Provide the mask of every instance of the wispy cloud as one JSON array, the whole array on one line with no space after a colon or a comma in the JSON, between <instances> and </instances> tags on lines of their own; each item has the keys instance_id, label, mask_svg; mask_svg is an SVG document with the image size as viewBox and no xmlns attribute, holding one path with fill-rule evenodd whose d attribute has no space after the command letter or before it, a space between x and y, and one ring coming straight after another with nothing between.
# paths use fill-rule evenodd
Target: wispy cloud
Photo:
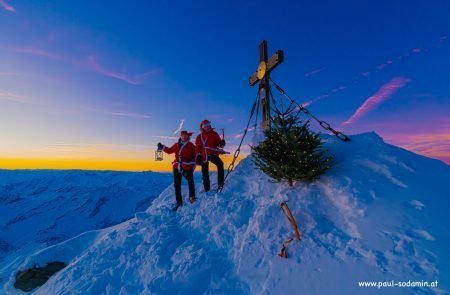
<instances>
[{"instance_id":1,"label":"wispy cloud","mask_svg":"<svg viewBox=\"0 0 450 295\"><path fill-rule=\"evenodd\" d=\"M6 78L9 77L28 77L33 79L37 79L44 82L54 84L60 85L64 85L67 84L67 81L63 80L60 78L49 76L45 74L36 72L37 73L34 73L29 71L27 72L0 72L0 77L2 76Z\"/></svg>"},{"instance_id":2,"label":"wispy cloud","mask_svg":"<svg viewBox=\"0 0 450 295\"><path fill-rule=\"evenodd\" d=\"M114 78L136 85L141 84L146 78L159 72L159 70L153 70L149 71L139 74L131 76L115 71L107 69L100 65L95 55L90 55L88 59L88 63L87 64L89 69L95 72L103 75Z\"/></svg>"},{"instance_id":3,"label":"wispy cloud","mask_svg":"<svg viewBox=\"0 0 450 295\"><path fill-rule=\"evenodd\" d=\"M27 54L36 56L43 57L55 60L63 61L67 63L75 64L76 62L73 60L64 57L58 54L48 51L35 47L25 47L23 48L16 48L12 49L14 52Z\"/></svg>"},{"instance_id":4,"label":"wispy cloud","mask_svg":"<svg viewBox=\"0 0 450 295\"><path fill-rule=\"evenodd\" d=\"M387 100L395 94L398 90L406 85L410 80L406 78L402 77L394 77L391 81L384 85L373 95L366 100L356 111L349 119L342 123L342 125L346 125L351 124L355 122L369 112L378 106L378 105Z\"/></svg>"},{"instance_id":5,"label":"wispy cloud","mask_svg":"<svg viewBox=\"0 0 450 295\"><path fill-rule=\"evenodd\" d=\"M305 77L309 77L319 73L323 71L326 68L318 68L320 69L316 69L311 71L304 74Z\"/></svg>"},{"instance_id":6,"label":"wispy cloud","mask_svg":"<svg viewBox=\"0 0 450 295\"><path fill-rule=\"evenodd\" d=\"M7 3L6 2L5 0L0 0L0 6L4 8L6 10L10 12L16 13L16 12L15 8Z\"/></svg>"},{"instance_id":7,"label":"wispy cloud","mask_svg":"<svg viewBox=\"0 0 450 295\"><path fill-rule=\"evenodd\" d=\"M69 157L72 159L76 158L81 159L93 159L91 158L100 159L115 159L122 158L120 159L144 158L148 158L148 154L150 150L150 147L146 145L129 144L99 143L52 143L29 151L42 157L43 156L51 155L52 158L64 158Z\"/></svg>"},{"instance_id":8,"label":"wispy cloud","mask_svg":"<svg viewBox=\"0 0 450 295\"><path fill-rule=\"evenodd\" d=\"M148 119L152 117L149 115L138 113L131 112L109 111L100 111L100 112L108 115L124 117L128 117L138 119Z\"/></svg>"},{"instance_id":9,"label":"wispy cloud","mask_svg":"<svg viewBox=\"0 0 450 295\"><path fill-rule=\"evenodd\" d=\"M44 105L46 104L42 101L38 100L38 99L27 96L17 94L7 91L0 90L0 100L6 100L20 103L36 105Z\"/></svg>"},{"instance_id":10,"label":"wispy cloud","mask_svg":"<svg viewBox=\"0 0 450 295\"><path fill-rule=\"evenodd\" d=\"M162 139L173 140L178 140L178 137L170 136L154 136L152 137Z\"/></svg>"},{"instance_id":11,"label":"wispy cloud","mask_svg":"<svg viewBox=\"0 0 450 295\"><path fill-rule=\"evenodd\" d=\"M8 100L13 101L25 103L27 102L27 97L15 94L10 92L2 91L0 89L0 99L4 100Z\"/></svg>"},{"instance_id":12,"label":"wispy cloud","mask_svg":"<svg viewBox=\"0 0 450 295\"><path fill-rule=\"evenodd\" d=\"M19 75L18 73L6 72L0 72L0 76L19 76Z\"/></svg>"},{"instance_id":13,"label":"wispy cloud","mask_svg":"<svg viewBox=\"0 0 450 295\"><path fill-rule=\"evenodd\" d=\"M429 43L427 47L413 47L402 53L398 55L392 57L378 64L373 66L372 68L361 71L350 80L346 85L341 85L347 88L339 89L339 86L327 91L320 95L315 98L311 99L309 103L314 103L333 96L334 95L339 93L345 89L349 88L353 85L358 84L362 79L366 79L370 76L374 76L376 74L384 71L396 63L400 61L405 61L416 56L428 53L435 48L448 40L448 35L441 35L439 39ZM319 69L306 73L305 76L313 75L313 74L322 69Z\"/></svg>"},{"instance_id":14,"label":"wispy cloud","mask_svg":"<svg viewBox=\"0 0 450 295\"><path fill-rule=\"evenodd\" d=\"M385 68L387 65L384 63L377 65L376 68L377 70L381 70Z\"/></svg>"},{"instance_id":15,"label":"wispy cloud","mask_svg":"<svg viewBox=\"0 0 450 295\"><path fill-rule=\"evenodd\" d=\"M0 101L4 100L19 103L35 105L50 107L54 108L58 110L67 110L64 107L55 105L54 104L44 100L28 96L21 95L6 91L0 89ZM106 110L98 107L94 108L90 107L82 107L76 108L70 108L71 111L80 111L84 112L86 111L98 113L106 115L124 117L132 118L137 119L150 119L151 117L150 115L141 113L122 111Z\"/></svg>"},{"instance_id":16,"label":"wispy cloud","mask_svg":"<svg viewBox=\"0 0 450 295\"><path fill-rule=\"evenodd\" d=\"M394 144L398 145L404 148L415 152L424 155L440 159L450 165L450 147L448 143L450 142L450 129L445 130L441 130L440 132L423 133L415 134L395 134L391 136L390 141Z\"/></svg>"},{"instance_id":17,"label":"wispy cloud","mask_svg":"<svg viewBox=\"0 0 450 295\"><path fill-rule=\"evenodd\" d=\"M235 139L239 139L243 137L245 130L245 128L243 128L240 133L234 134L230 134L229 137ZM254 127L249 127L247 131L247 132L251 132L255 131L255 127L253 126Z\"/></svg>"},{"instance_id":18,"label":"wispy cloud","mask_svg":"<svg viewBox=\"0 0 450 295\"><path fill-rule=\"evenodd\" d=\"M99 59L95 54L91 54L86 58L71 58L48 50L33 46L21 48L10 48L3 46L0 48L19 53L26 54L46 58L68 64L76 68L84 69L105 76L121 80L134 85L142 84L145 80L152 76L161 72L161 69L154 69L138 74L131 75L116 71L110 69L99 63Z\"/></svg>"},{"instance_id":19,"label":"wispy cloud","mask_svg":"<svg viewBox=\"0 0 450 295\"><path fill-rule=\"evenodd\" d=\"M181 131L185 122L185 119L181 119L179 127L177 130L175 130L173 134L176 134Z\"/></svg>"}]
</instances>

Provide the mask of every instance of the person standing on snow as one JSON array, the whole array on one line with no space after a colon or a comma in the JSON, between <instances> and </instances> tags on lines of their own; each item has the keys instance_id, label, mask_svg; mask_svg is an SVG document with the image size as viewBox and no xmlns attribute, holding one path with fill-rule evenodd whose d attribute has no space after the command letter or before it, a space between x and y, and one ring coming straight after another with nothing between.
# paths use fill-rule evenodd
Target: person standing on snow
<instances>
[{"instance_id":1,"label":"person standing on snow","mask_svg":"<svg viewBox=\"0 0 450 295\"><path fill-rule=\"evenodd\" d=\"M196 149L194 144L189 140L192 133L182 130L178 142L169 147L164 146L162 143L158 143L158 150L161 150L168 154L175 153L175 158L172 164L173 168L174 184L176 199L176 204L173 209L174 212L183 204L181 192L181 185L182 177L184 176L188 182L189 190L189 198L191 203L196 202L194 179L193 174L196 164Z\"/></svg>"},{"instance_id":2,"label":"person standing on snow","mask_svg":"<svg viewBox=\"0 0 450 295\"><path fill-rule=\"evenodd\" d=\"M196 141L197 159L197 163L202 166L202 174L204 189L207 193L210 189L209 166L209 162L211 162L217 166L218 174L218 184L219 188L223 187L224 181L224 165L219 155L225 152L221 149L226 145L225 140L220 138L219 134L215 132L211 125L211 122L207 120L203 120L200 125L201 133L197 136Z\"/></svg>"}]
</instances>

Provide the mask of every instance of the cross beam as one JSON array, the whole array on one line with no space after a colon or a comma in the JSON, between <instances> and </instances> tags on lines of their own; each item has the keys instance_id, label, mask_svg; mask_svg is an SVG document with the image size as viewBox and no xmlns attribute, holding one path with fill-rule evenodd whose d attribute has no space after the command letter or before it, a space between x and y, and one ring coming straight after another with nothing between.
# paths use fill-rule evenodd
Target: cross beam
<instances>
[{"instance_id":1,"label":"cross beam","mask_svg":"<svg viewBox=\"0 0 450 295\"><path fill-rule=\"evenodd\" d=\"M260 62L257 71L249 78L249 82L250 86L253 86L259 82L260 101L262 113L262 119L261 128L266 129L270 128L270 87L269 80L271 71L277 67L278 65L282 63L284 59L284 55L282 50L278 50L269 60L268 56L268 52L267 41L263 40L259 46L260 56Z\"/></svg>"}]
</instances>

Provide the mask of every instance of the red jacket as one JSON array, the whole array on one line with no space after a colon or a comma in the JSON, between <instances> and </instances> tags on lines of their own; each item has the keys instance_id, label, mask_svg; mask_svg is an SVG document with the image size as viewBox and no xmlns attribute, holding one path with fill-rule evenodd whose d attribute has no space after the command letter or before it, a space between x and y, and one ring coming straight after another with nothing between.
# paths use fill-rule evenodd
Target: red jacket
<instances>
[{"instance_id":1,"label":"red jacket","mask_svg":"<svg viewBox=\"0 0 450 295\"><path fill-rule=\"evenodd\" d=\"M197 136L196 141L196 150L197 154L201 154L202 156L203 161L207 161L207 155L216 154L221 154L225 153L220 149L224 147L221 144L221 139L218 133L213 130L211 130L211 131L207 133L208 132L203 131Z\"/></svg>"},{"instance_id":2,"label":"red jacket","mask_svg":"<svg viewBox=\"0 0 450 295\"><path fill-rule=\"evenodd\" d=\"M175 169L181 170L181 167L186 171L193 171L195 168L196 148L192 142L189 141L182 144L178 142L170 147L163 147L163 151L169 154L175 153L175 158L172 164ZM180 168L180 164L181 162L181 166Z\"/></svg>"}]
</instances>

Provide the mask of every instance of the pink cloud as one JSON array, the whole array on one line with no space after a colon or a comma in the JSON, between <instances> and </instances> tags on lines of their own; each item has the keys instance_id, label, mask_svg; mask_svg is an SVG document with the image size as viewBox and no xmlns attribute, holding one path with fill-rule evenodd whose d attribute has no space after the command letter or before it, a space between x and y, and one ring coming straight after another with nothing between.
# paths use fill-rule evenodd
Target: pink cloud
<instances>
[{"instance_id":1,"label":"pink cloud","mask_svg":"<svg viewBox=\"0 0 450 295\"><path fill-rule=\"evenodd\" d=\"M450 146L447 144L450 140L450 130L448 129L446 130L441 130L437 132L432 132L413 134L392 134L388 135L386 139L394 144L414 152L430 157L436 158L450 164Z\"/></svg>"},{"instance_id":2,"label":"pink cloud","mask_svg":"<svg viewBox=\"0 0 450 295\"><path fill-rule=\"evenodd\" d=\"M306 107L310 105L312 102L311 100L306 102L300 105L303 107ZM297 108L299 109L298 106Z\"/></svg>"},{"instance_id":3,"label":"pink cloud","mask_svg":"<svg viewBox=\"0 0 450 295\"><path fill-rule=\"evenodd\" d=\"M99 63L97 57L92 54L88 56L87 60L81 61L77 59L70 58L65 56L36 47L16 48L7 48L2 46L2 48L13 51L19 53L27 54L46 58L62 62L70 65L75 67L85 69L99 74L105 76L121 80L134 85L138 85L142 83L149 77L160 72L159 69L152 70L139 74L130 76L120 72L111 70L106 68Z\"/></svg>"},{"instance_id":4,"label":"pink cloud","mask_svg":"<svg viewBox=\"0 0 450 295\"><path fill-rule=\"evenodd\" d=\"M376 131L387 142L425 156L439 159L450 165L450 119L445 111L449 104L436 104L430 103L435 98L426 98L429 94L423 94L422 99L413 104L405 105L400 112L392 112L384 115L382 120L363 120L358 124L348 125L346 132L357 133L371 131ZM418 110L417 106L429 104L427 108ZM407 95L412 101L414 96Z\"/></svg>"},{"instance_id":5,"label":"pink cloud","mask_svg":"<svg viewBox=\"0 0 450 295\"><path fill-rule=\"evenodd\" d=\"M19 53L23 53L31 55L43 57L55 60L63 61L67 63L74 63L74 61L63 57L63 56L47 51L38 48L32 47L28 47L24 48L16 48L12 50Z\"/></svg>"},{"instance_id":6,"label":"pink cloud","mask_svg":"<svg viewBox=\"0 0 450 295\"><path fill-rule=\"evenodd\" d=\"M406 85L410 80L406 78L402 77L394 77L391 81L384 85L373 95L366 100L356 111L349 119L342 123L342 125L346 125L351 124L355 122L369 112L375 108L381 103L387 100L395 94L398 90Z\"/></svg>"},{"instance_id":7,"label":"pink cloud","mask_svg":"<svg viewBox=\"0 0 450 295\"><path fill-rule=\"evenodd\" d=\"M19 102L26 103L27 101L27 97L19 95L13 94L14 93L4 91L0 91L0 100L7 100Z\"/></svg>"},{"instance_id":8,"label":"pink cloud","mask_svg":"<svg viewBox=\"0 0 450 295\"><path fill-rule=\"evenodd\" d=\"M41 99L37 99L32 97L21 95L16 94L8 91L4 91L0 90L0 101L2 100L11 101L19 103L35 105L40 105L42 106L47 104Z\"/></svg>"},{"instance_id":9,"label":"pink cloud","mask_svg":"<svg viewBox=\"0 0 450 295\"><path fill-rule=\"evenodd\" d=\"M0 6L1 6L6 10L11 12L16 13L16 12L15 8L7 3L3 0L0 0Z\"/></svg>"}]
</instances>

